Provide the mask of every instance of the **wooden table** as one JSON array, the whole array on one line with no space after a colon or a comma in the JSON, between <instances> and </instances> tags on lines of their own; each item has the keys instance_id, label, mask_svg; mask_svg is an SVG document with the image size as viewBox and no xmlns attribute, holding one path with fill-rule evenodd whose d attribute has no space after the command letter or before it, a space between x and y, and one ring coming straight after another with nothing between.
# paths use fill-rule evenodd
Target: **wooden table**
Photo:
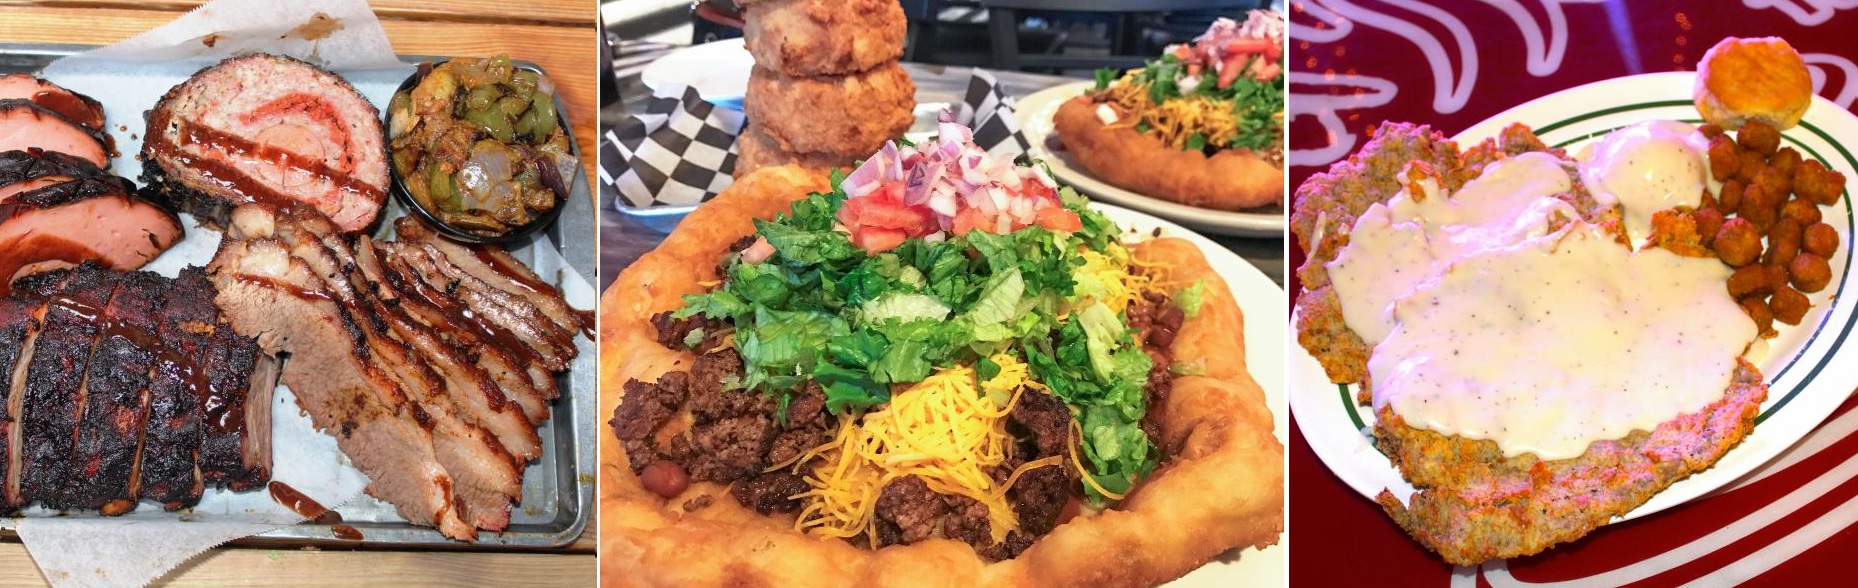
<instances>
[{"instance_id":1,"label":"wooden table","mask_svg":"<svg viewBox=\"0 0 1858 588\"><path fill-rule=\"evenodd\" d=\"M537 0L516 5L497 0L448 0L444 3L415 0L371 0L373 6L398 54L479 56L503 53L536 63L553 75L583 153L589 179L596 178L598 65L594 2L590 0ZM349 586L483 586L488 579L518 579L528 586L592 586L596 577L594 527L592 523L578 542L560 550L501 553L461 552L457 550L386 551L338 551L235 542L232 548L215 550L187 564L156 584L182 586L241 586L316 583ZM187 0L121 1L104 0L0 1L0 42L109 45L174 20L203 2ZM17 539L9 536L0 545L0 586L37 586L44 581Z\"/></svg>"}]
</instances>

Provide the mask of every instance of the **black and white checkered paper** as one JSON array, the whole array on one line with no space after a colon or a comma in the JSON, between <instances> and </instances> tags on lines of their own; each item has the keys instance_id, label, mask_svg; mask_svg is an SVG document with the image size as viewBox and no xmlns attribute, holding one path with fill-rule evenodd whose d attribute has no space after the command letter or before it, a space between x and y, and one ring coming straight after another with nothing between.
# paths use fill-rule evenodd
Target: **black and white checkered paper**
<instances>
[{"instance_id":1,"label":"black and white checkered paper","mask_svg":"<svg viewBox=\"0 0 1858 588\"><path fill-rule=\"evenodd\" d=\"M736 137L744 127L744 113L705 102L694 88L678 86L661 89L649 100L644 113L623 118L603 135L600 151L600 178L619 194L612 206L625 212L693 207L716 196L731 184L737 156ZM991 152L1026 153L1031 146L1012 113L1012 106L990 73L976 69L961 103L954 105L957 122L973 129L975 142Z\"/></svg>"}]
</instances>

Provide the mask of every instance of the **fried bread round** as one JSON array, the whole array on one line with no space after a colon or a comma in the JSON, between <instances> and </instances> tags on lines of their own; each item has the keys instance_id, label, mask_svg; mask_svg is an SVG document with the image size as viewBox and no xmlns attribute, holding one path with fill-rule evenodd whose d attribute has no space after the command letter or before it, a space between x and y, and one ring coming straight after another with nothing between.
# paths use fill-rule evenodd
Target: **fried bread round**
<instances>
[{"instance_id":1,"label":"fried bread round","mask_svg":"<svg viewBox=\"0 0 1858 588\"><path fill-rule=\"evenodd\" d=\"M1080 515L1041 538L1015 560L987 562L965 543L942 538L868 551L844 541L799 534L790 518L760 515L735 503L723 485L693 482L683 494L667 500L645 489L612 433L600 434L601 547L606 583L621 586L1030 586L1034 585L1149 586L1182 576L1230 548L1275 544L1283 530L1283 449L1272 433L1272 415L1243 362L1243 317L1230 291L1190 242L1159 238L1131 248L1136 259L1174 268L1158 279L1175 288L1205 279L1202 312L1184 323L1170 350L1175 360L1204 368L1198 375L1177 377L1164 406L1157 406L1162 454L1170 456L1115 509ZM649 316L682 306L682 295L704 291L728 245L754 230L752 219L769 218L809 192L828 189L825 174L791 167L772 167L754 172L691 214L663 244L623 272L602 300L600 411L610 415L623 399L623 383L633 379L653 380L665 372L687 369L695 357L656 343ZM707 507L686 510L699 497L709 497Z\"/></svg>"},{"instance_id":2,"label":"fried bread round","mask_svg":"<svg viewBox=\"0 0 1858 588\"><path fill-rule=\"evenodd\" d=\"M837 167L850 167L856 160L852 158L827 155L793 153L781 150L778 145L755 125L747 125L738 136L738 157L733 176L740 179L761 168L791 165L819 170L827 170Z\"/></svg>"},{"instance_id":3,"label":"fried bread round","mask_svg":"<svg viewBox=\"0 0 1858 588\"><path fill-rule=\"evenodd\" d=\"M915 86L906 72L897 64L891 63L868 71L845 76L793 77L759 66L752 70L744 101L745 111L751 123L767 134L783 151L860 159L877 151L885 142L902 136L914 122Z\"/></svg>"},{"instance_id":4,"label":"fried bread round","mask_svg":"<svg viewBox=\"0 0 1858 588\"><path fill-rule=\"evenodd\" d=\"M1209 156L1200 151L1171 148L1154 137L1131 128L1105 125L1096 113L1098 105L1086 95L1062 104L1054 116L1054 126L1067 151L1090 172L1111 184L1148 196L1197 207L1233 211L1283 204L1285 170L1247 149L1226 149Z\"/></svg>"},{"instance_id":5,"label":"fried bread round","mask_svg":"<svg viewBox=\"0 0 1858 588\"><path fill-rule=\"evenodd\" d=\"M745 13L744 43L758 65L792 76L844 75L869 70L902 57L906 33L906 18L900 2L882 0L776 0L749 5Z\"/></svg>"}]
</instances>

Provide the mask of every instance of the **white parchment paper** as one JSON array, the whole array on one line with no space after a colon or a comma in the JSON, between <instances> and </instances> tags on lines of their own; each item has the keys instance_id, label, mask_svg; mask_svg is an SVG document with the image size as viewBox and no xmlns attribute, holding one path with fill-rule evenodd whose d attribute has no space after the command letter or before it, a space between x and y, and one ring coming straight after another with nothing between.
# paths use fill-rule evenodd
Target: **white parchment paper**
<instances>
[{"instance_id":1,"label":"white parchment paper","mask_svg":"<svg viewBox=\"0 0 1858 588\"><path fill-rule=\"evenodd\" d=\"M135 180L142 169L135 156L141 149L145 114L165 92L202 68L239 53L265 52L301 58L340 74L378 107L413 69L397 59L376 17L364 0L214 0L168 24L121 43L57 61L40 73L44 78L97 99L105 106L106 123L121 155L112 162L112 172ZM165 513L158 504L144 502L130 515L109 518L86 512L64 516L36 506L18 520L17 532L47 580L59 588L144 586L200 553L231 540L302 522L304 518L276 502L264 491L233 493L209 489L198 506L182 513ZM356 521L395 520L390 507L362 494L368 479L351 465L330 436L316 431L287 388L280 387L272 401L274 465L273 478ZM186 238L145 268L172 277L184 266L208 264L221 238L220 232L201 229L185 214Z\"/></svg>"}]
</instances>

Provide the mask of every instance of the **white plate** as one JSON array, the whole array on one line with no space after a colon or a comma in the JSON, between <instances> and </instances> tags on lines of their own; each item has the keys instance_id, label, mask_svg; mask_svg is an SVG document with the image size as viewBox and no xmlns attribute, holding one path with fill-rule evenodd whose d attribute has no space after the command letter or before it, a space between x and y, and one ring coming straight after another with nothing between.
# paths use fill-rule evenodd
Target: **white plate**
<instances>
[{"instance_id":1,"label":"white plate","mask_svg":"<svg viewBox=\"0 0 1858 588\"><path fill-rule=\"evenodd\" d=\"M1758 364L1771 387L1753 432L1712 468L1680 481L1614 521L1637 518L1690 501L1731 483L1775 457L1820 424L1858 385L1858 345L1842 346L1858 322L1852 297L1845 295L1854 225L1850 196L1853 183L1858 180L1858 159L1839 142L1858 139L1858 118L1817 95L1800 125L1783 133L1784 143L1844 174L1848 181L1844 198L1824 213L1825 220L1840 232L1842 246L1831 260L1836 280L1825 290L1810 297L1815 305L1798 328L1777 324L1781 331ZM1674 72L1616 78L1565 90L1513 108L1476 125L1455 137L1461 147L1494 135L1513 121L1531 125L1547 144L1569 148L1570 152L1609 130L1637 122L1662 119L1696 122L1700 118L1691 102L1694 73ZM1331 384L1317 361L1299 346L1292 359L1292 409L1298 416L1299 429L1324 463L1358 493L1371 498L1386 487L1404 498L1414 491L1387 459L1372 446L1366 431L1373 423L1373 414L1352 404L1355 387Z\"/></svg>"},{"instance_id":2,"label":"white plate","mask_svg":"<svg viewBox=\"0 0 1858 588\"><path fill-rule=\"evenodd\" d=\"M641 73L641 80L644 85L655 90L672 85L693 86L706 101L740 111L754 60L745 48L743 38L734 38L696 45L672 51L648 65Z\"/></svg>"},{"instance_id":3,"label":"white plate","mask_svg":"<svg viewBox=\"0 0 1858 588\"><path fill-rule=\"evenodd\" d=\"M1226 282L1245 317L1246 365L1264 392L1267 404L1273 415L1274 434L1281 444L1287 440L1287 403L1284 384L1283 350L1287 340L1287 326L1274 318L1286 315L1286 303L1283 289L1245 260L1213 241L1178 225L1144 213L1096 202L1092 206L1129 231L1145 236L1160 228L1162 236L1183 238L1199 247L1212 267ZM1275 545L1263 550L1244 549L1234 553L1229 553L1169 585L1173 588L1228 586L1234 585L1283 586L1288 580L1288 532Z\"/></svg>"},{"instance_id":4,"label":"white plate","mask_svg":"<svg viewBox=\"0 0 1858 588\"><path fill-rule=\"evenodd\" d=\"M1189 206L1136 193L1107 183L1090 174L1066 152L1053 152L1046 148L1047 140L1054 132L1053 118L1059 106L1094 86L1094 82L1078 82L1048 88L1018 99L1015 107L1023 132L1032 146L1031 155L1047 163L1056 179L1095 198L1152 214L1204 231L1224 235L1282 237L1286 226L1286 215L1282 213L1258 213L1221 211Z\"/></svg>"}]
</instances>

